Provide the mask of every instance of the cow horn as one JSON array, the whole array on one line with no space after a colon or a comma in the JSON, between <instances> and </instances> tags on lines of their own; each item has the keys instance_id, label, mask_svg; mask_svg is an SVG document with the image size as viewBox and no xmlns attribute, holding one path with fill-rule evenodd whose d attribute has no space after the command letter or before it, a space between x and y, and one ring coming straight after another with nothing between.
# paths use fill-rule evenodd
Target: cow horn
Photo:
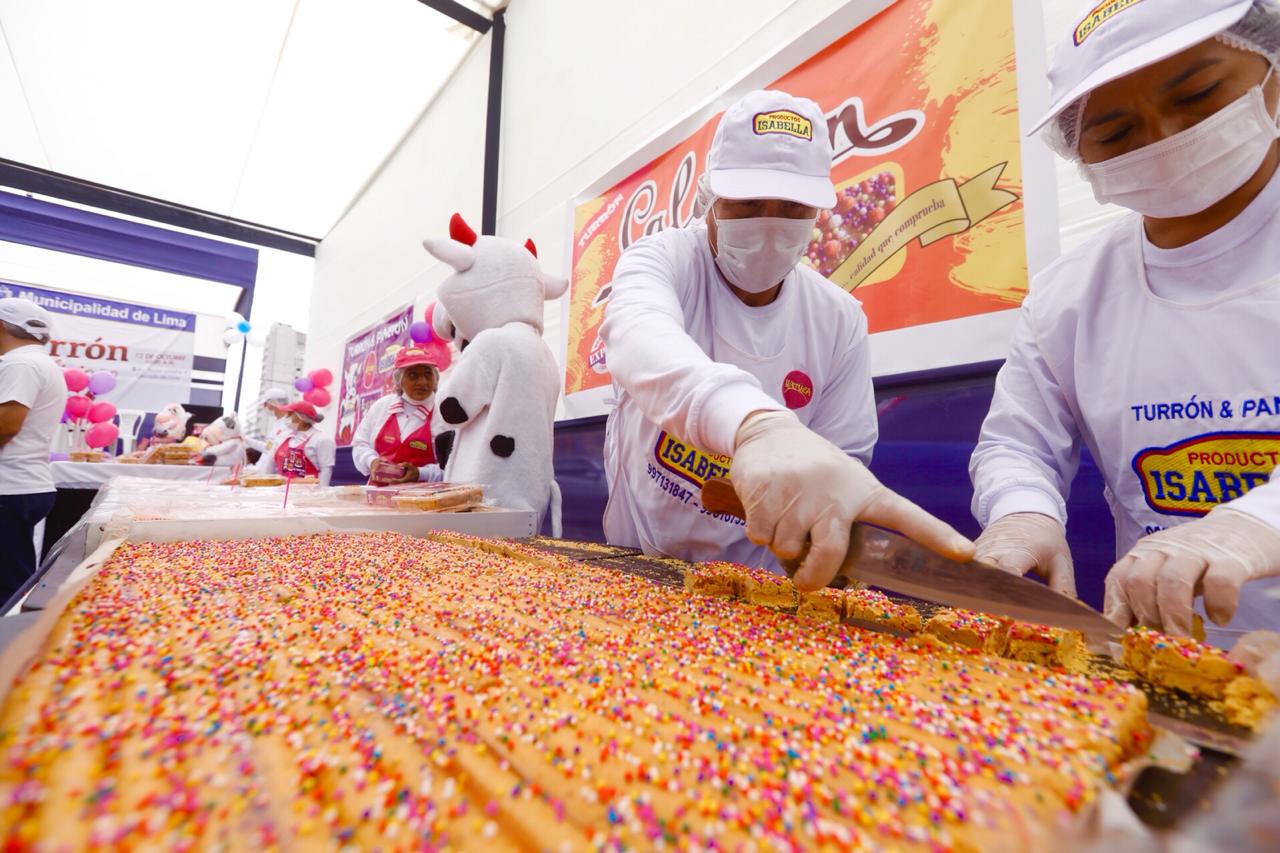
<instances>
[{"instance_id":1,"label":"cow horn","mask_svg":"<svg viewBox=\"0 0 1280 853\"><path fill-rule=\"evenodd\" d=\"M474 246L477 240L477 236L473 229L467 224L459 213L454 213L450 220L449 234L452 239L468 246Z\"/></svg>"}]
</instances>

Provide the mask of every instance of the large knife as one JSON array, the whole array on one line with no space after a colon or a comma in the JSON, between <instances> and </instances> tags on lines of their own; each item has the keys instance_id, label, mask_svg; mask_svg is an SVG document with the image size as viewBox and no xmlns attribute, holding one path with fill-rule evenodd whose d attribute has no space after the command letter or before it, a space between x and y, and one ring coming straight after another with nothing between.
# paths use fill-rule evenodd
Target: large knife
<instances>
[{"instance_id":1,"label":"large knife","mask_svg":"<svg viewBox=\"0 0 1280 853\"><path fill-rule=\"evenodd\" d=\"M1082 602L1056 592L1039 583L973 560L963 564L938 555L902 535L856 521L852 526L850 548L836 577L854 579L889 591L948 606L1083 632L1091 645L1119 638L1123 631L1097 611ZM729 479L713 478L701 490L702 505L708 512L723 513L745 520L745 510ZM785 566L791 575L800 561Z\"/></svg>"}]
</instances>

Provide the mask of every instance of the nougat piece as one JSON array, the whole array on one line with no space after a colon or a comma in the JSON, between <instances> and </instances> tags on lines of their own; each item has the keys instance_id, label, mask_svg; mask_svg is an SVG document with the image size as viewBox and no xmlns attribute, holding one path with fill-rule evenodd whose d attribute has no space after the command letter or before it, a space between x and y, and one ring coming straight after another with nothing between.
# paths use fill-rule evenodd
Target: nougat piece
<instances>
[{"instance_id":1,"label":"nougat piece","mask_svg":"<svg viewBox=\"0 0 1280 853\"><path fill-rule=\"evenodd\" d=\"M1252 729L1257 729L1272 716L1277 706L1277 699L1263 682L1253 676L1243 675L1231 681L1225 689L1222 710L1227 720L1232 724Z\"/></svg>"},{"instance_id":2,"label":"nougat piece","mask_svg":"<svg viewBox=\"0 0 1280 853\"><path fill-rule=\"evenodd\" d=\"M868 589L852 589L845 592L846 617L869 623L878 624L897 631L914 634L921 630L922 622L920 614L913 606L896 602L878 590Z\"/></svg>"},{"instance_id":3,"label":"nougat piece","mask_svg":"<svg viewBox=\"0 0 1280 853\"><path fill-rule=\"evenodd\" d=\"M1170 636L1146 627L1130 629L1123 639L1124 663L1138 675L1154 685L1183 691L1196 696L1220 700L1224 698L1227 686L1238 677L1244 674L1244 667L1221 650L1190 638Z\"/></svg>"},{"instance_id":4,"label":"nougat piece","mask_svg":"<svg viewBox=\"0 0 1280 853\"><path fill-rule=\"evenodd\" d=\"M1083 672L1088 666L1088 651L1081 632L1023 622L1014 622L1009 627L1007 634L1007 646L1003 656L1016 660L1039 664L1045 666L1062 668L1074 672Z\"/></svg>"},{"instance_id":5,"label":"nougat piece","mask_svg":"<svg viewBox=\"0 0 1280 853\"><path fill-rule=\"evenodd\" d=\"M800 617L822 622L837 623L843 619L845 614L845 601L843 591L829 588L825 588L815 592L803 593L799 594L799 603L797 614Z\"/></svg>"},{"instance_id":6,"label":"nougat piece","mask_svg":"<svg viewBox=\"0 0 1280 853\"><path fill-rule=\"evenodd\" d=\"M739 566L742 589L740 597L747 602L776 609L785 609L796 608L799 603L799 596L790 579L784 576L774 574L764 569L743 567Z\"/></svg>"},{"instance_id":7,"label":"nougat piece","mask_svg":"<svg viewBox=\"0 0 1280 853\"><path fill-rule=\"evenodd\" d=\"M720 563L691 564L684 569L684 587L687 592L714 597L740 598L742 585L739 573L729 564Z\"/></svg>"},{"instance_id":8,"label":"nougat piece","mask_svg":"<svg viewBox=\"0 0 1280 853\"><path fill-rule=\"evenodd\" d=\"M952 644L996 655L1003 653L1007 644L1008 620L966 610L948 609L936 613L924 627L924 631Z\"/></svg>"}]
</instances>

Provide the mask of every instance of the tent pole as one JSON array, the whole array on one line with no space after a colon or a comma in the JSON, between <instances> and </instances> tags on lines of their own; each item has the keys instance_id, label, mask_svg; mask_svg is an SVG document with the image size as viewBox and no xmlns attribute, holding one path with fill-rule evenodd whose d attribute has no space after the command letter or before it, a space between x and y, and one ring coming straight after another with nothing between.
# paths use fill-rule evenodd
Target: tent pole
<instances>
[{"instance_id":1,"label":"tent pole","mask_svg":"<svg viewBox=\"0 0 1280 853\"><path fill-rule=\"evenodd\" d=\"M482 233L488 235L496 235L496 227L500 154L502 94L505 32L505 10L500 10L495 15L492 22L485 147L483 194Z\"/></svg>"},{"instance_id":2,"label":"tent pole","mask_svg":"<svg viewBox=\"0 0 1280 853\"><path fill-rule=\"evenodd\" d=\"M247 336L242 337L242 352L238 375L233 407L233 411L238 415L245 368L245 363L247 356L247 347L248 345Z\"/></svg>"},{"instance_id":3,"label":"tent pole","mask_svg":"<svg viewBox=\"0 0 1280 853\"><path fill-rule=\"evenodd\" d=\"M486 18L454 0L418 0L423 4L482 34L489 30L491 22Z\"/></svg>"}]
</instances>

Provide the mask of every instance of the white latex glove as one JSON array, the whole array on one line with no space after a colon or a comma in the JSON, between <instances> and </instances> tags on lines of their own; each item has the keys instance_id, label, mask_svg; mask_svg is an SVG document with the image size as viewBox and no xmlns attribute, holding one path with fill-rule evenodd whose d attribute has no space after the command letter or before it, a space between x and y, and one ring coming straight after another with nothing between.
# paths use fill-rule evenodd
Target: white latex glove
<instances>
[{"instance_id":1,"label":"white latex glove","mask_svg":"<svg viewBox=\"0 0 1280 853\"><path fill-rule=\"evenodd\" d=\"M1249 633L1238 640L1231 650L1230 655L1233 659L1245 666L1247 672L1263 681L1275 695L1280 696L1280 633L1263 630Z\"/></svg>"},{"instance_id":2,"label":"white latex glove","mask_svg":"<svg viewBox=\"0 0 1280 853\"><path fill-rule=\"evenodd\" d=\"M848 551L852 522L863 521L894 529L938 553L957 560L970 560L974 545L948 525L883 486L864 465L806 427L789 411L756 412L745 419L737 434L731 479L746 511L746 534L753 543L766 546L783 561L799 558L808 539L812 545L792 580L800 591L812 591L825 587L835 576Z\"/></svg>"},{"instance_id":3,"label":"white latex glove","mask_svg":"<svg viewBox=\"0 0 1280 853\"><path fill-rule=\"evenodd\" d=\"M1280 574L1280 531L1250 515L1221 506L1203 518L1144 537L1112 569L1106 579L1106 616L1117 624L1128 625L1136 622L1177 635L1192 635L1192 603L1197 592L1203 592L1206 614L1220 627L1229 623L1236 611L1241 588L1247 581Z\"/></svg>"},{"instance_id":4,"label":"white latex glove","mask_svg":"<svg viewBox=\"0 0 1280 853\"><path fill-rule=\"evenodd\" d=\"M1034 571L1046 578L1051 589L1076 598L1076 588L1073 564L1063 525L1056 519L1040 513L1024 512L1007 515L990 524L976 540L976 559L989 563L1009 573L1021 575Z\"/></svg>"}]
</instances>

